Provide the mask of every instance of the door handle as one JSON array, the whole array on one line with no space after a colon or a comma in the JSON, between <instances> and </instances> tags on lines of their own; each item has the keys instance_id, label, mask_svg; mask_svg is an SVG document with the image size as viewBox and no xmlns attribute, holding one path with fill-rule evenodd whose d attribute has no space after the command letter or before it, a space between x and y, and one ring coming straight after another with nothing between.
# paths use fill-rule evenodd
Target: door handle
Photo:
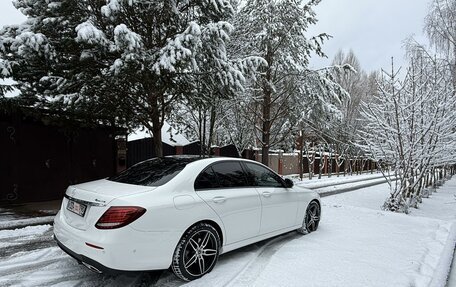
<instances>
[{"instance_id":1,"label":"door handle","mask_svg":"<svg viewBox=\"0 0 456 287\"><path fill-rule=\"evenodd\" d=\"M214 203L222 203L226 201L227 200L226 197L220 196L216 197L214 197L213 200Z\"/></svg>"},{"instance_id":2,"label":"door handle","mask_svg":"<svg viewBox=\"0 0 456 287\"><path fill-rule=\"evenodd\" d=\"M261 194L265 197L271 197L272 193L268 191L266 191Z\"/></svg>"}]
</instances>

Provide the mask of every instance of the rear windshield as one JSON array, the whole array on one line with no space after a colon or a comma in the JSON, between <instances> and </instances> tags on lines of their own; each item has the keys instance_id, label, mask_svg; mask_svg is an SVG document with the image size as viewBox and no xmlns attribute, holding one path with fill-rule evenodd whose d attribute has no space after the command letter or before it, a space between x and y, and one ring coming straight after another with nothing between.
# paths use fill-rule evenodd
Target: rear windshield
<instances>
[{"instance_id":1,"label":"rear windshield","mask_svg":"<svg viewBox=\"0 0 456 287\"><path fill-rule=\"evenodd\" d=\"M118 175L108 178L108 180L116 182L130 184L146 186L159 186L167 183L184 169L187 164L198 159L194 157L190 158L168 158L155 158L137 164L122 172Z\"/></svg>"}]
</instances>

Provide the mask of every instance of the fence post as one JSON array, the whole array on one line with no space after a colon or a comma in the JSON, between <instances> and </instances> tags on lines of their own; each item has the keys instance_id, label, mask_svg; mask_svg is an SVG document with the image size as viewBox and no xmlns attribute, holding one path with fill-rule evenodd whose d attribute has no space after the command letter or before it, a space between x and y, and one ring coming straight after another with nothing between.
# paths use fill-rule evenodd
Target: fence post
<instances>
[{"instance_id":1,"label":"fence post","mask_svg":"<svg viewBox=\"0 0 456 287\"><path fill-rule=\"evenodd\" d=\"M278 155L278 173L281 175L283 175L283 153L281 150Z\"/></svg>"}]
</instances>

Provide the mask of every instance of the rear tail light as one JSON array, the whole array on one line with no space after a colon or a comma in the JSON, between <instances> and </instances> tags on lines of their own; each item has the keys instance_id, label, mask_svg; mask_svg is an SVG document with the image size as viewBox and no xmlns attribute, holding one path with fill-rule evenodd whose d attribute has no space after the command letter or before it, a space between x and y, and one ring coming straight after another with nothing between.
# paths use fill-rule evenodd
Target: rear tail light
<instances>
[{"instance_id":1,"label":"rear tail light","mask_svg":"<svg viewBox=\"0 0 456 287\"><path fill-rule=\"evenodd\" d=\"M95 225L97 229L114 229L122 227L127 225L131 223L137 219L145 213L147 210L141 207L129 206L120 206L116 207L110 207L100 218Z\"/></svg>"}]
</instances>

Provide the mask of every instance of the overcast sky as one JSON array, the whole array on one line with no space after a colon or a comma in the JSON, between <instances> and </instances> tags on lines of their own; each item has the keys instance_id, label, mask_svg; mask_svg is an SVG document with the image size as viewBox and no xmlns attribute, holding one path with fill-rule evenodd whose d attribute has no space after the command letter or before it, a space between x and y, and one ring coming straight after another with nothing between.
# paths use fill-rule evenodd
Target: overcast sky
<instances>
[{"instance_id":1,"label":"overcast sky","mask_svg":"<svg viewBox=\"0 0 456 287\"><path fill-rule=\"evenodd\" d=\"M317 67L329 65L336 52L340 49L347 51L352 49L358 57L363 68L368 71L389 68L392 56L398 64L403 64L403 57L404 53L402 46L404 39L414 34L419 41L424 41L423 31L423 24L429 0L323 0L316 9L319 23L311 28L309 33L313 35L325 32L334 37L324 44L324 50L330 59L319 59L315 56L311 62L312 66ZM21 13L14 8L10 0L0 0L0 25L21 23L25 18Z\"/></svg>"},{"instance_id":2,"label":"overcast sky","mask_svg":"<svg viewBox=\"0 0 456 287\"><path fill-rule=\"evenodd\" d=\"M360 61L362 67L368 71L377 70L381 68L390 69L392 56L399 65L404 65L404 58L403 41L410 36L414 35L417 40L425 44L425 38L423 32L424 19L427 13L429 0L323 0L316 9L319 22L309 30L312 35L324 32L334 36L324 46L324 51L330 59L324 60L313 57L311 64L317 67L328 65L340 48L346 52L352 49Z\"/></svg>"}]
</instances>

